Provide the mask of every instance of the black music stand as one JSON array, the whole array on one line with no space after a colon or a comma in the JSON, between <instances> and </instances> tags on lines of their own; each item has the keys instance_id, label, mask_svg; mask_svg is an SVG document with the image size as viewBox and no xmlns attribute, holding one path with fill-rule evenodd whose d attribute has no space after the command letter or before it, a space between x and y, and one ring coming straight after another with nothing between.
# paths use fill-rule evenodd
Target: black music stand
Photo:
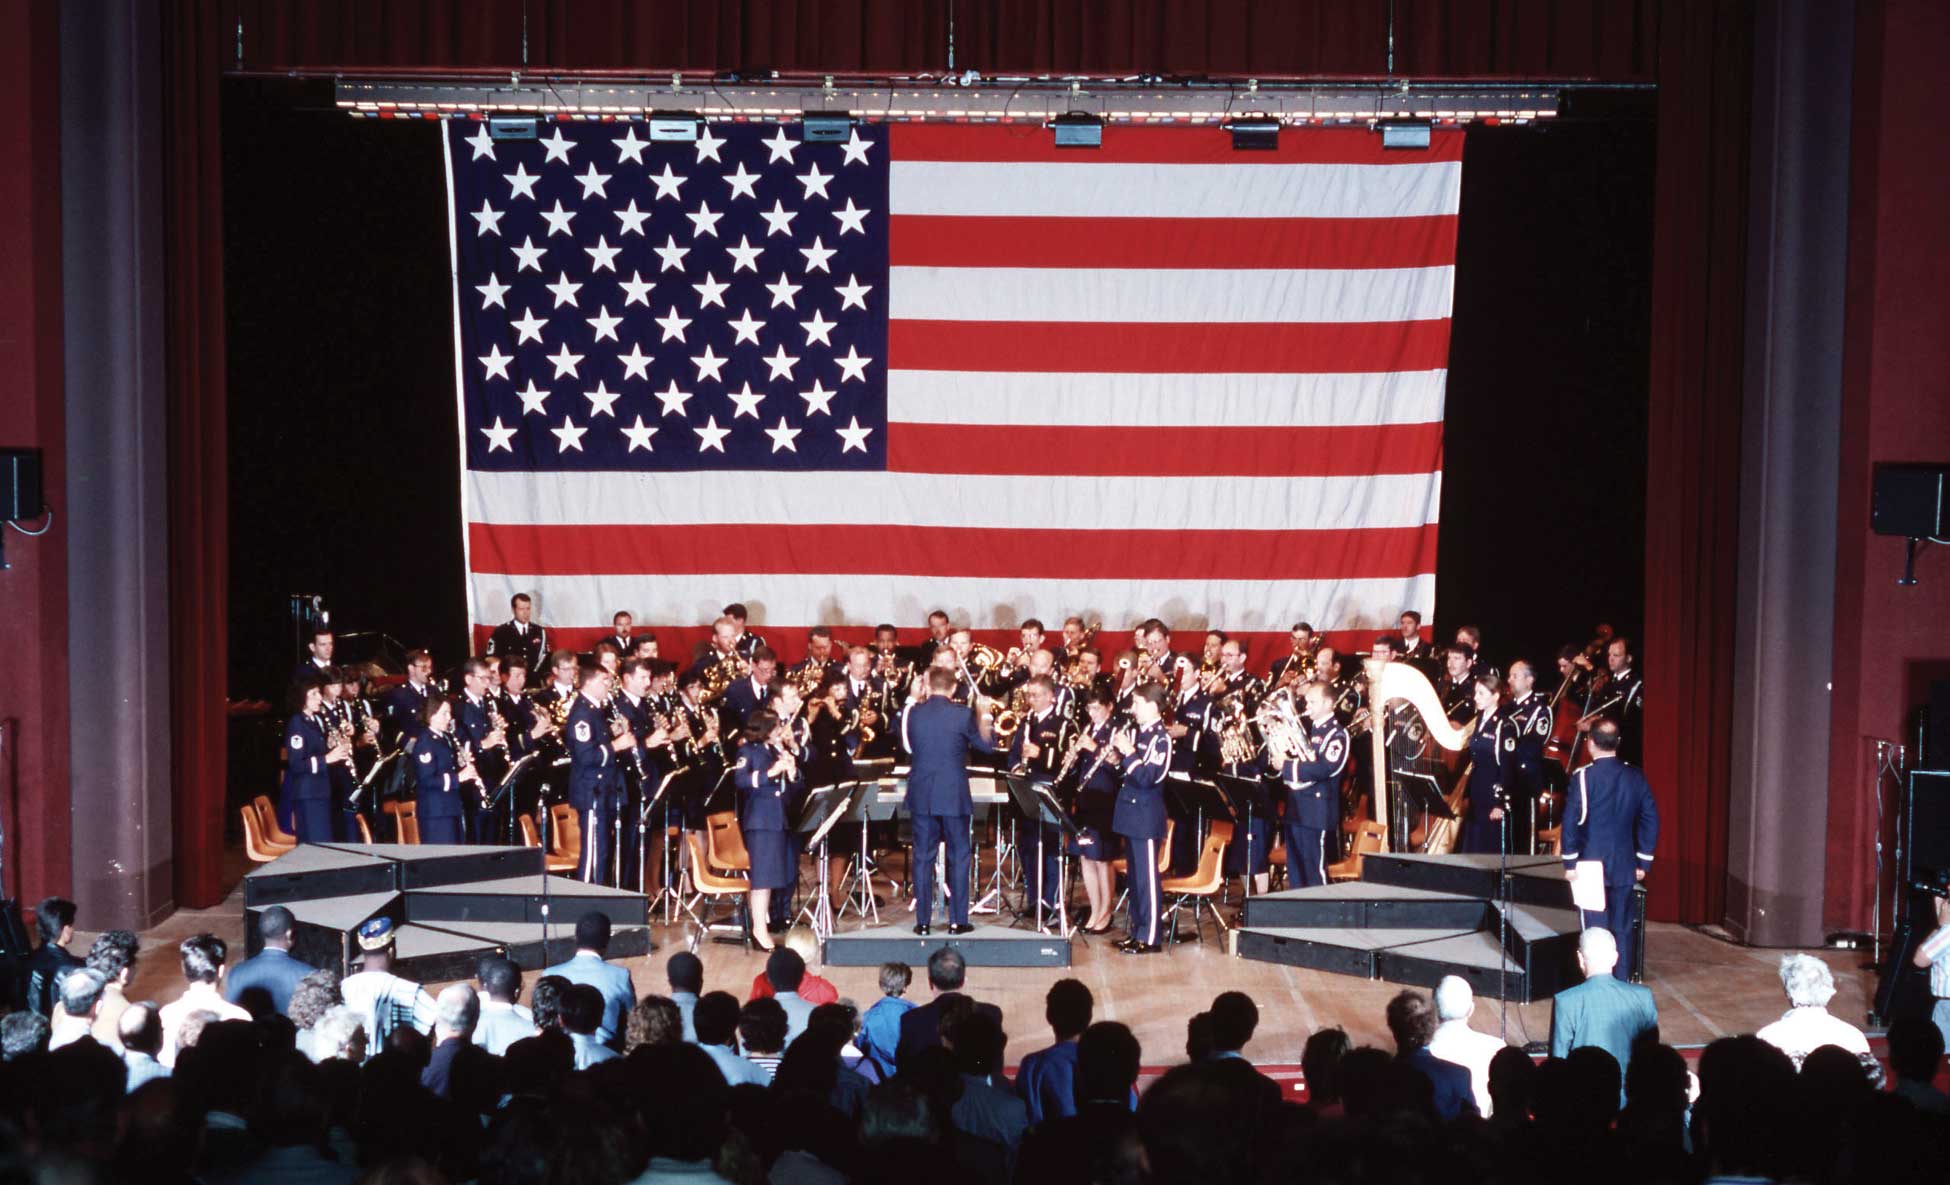
<instances>
[{"instance_id":1,"label":"black music stand","mask_svg":"<svg viewBox=\"0 0 1950 1185\"><path fill-rule=\"evenodd\" d=\"M1047 780L1030 779L1011 771L1004 780L1014 804L1028 825L1038 828L1038 880L1041 881L1040 850L1047 838L1044 827L1057 829L1058 856L1056 885L1058 934L1069 939L1074 929L1068 918L1067 905L1069 882L1068 850L1071 843L1081 837L1076 824L1054 795L1054 783ZM1039 883L1034 910L1035 929L1040 933L1048 933L1044 910L1044 898L1048 887ZM1026 907L1018 917L1029 916Z\"/></svg>"},{"instance_id":2,"label":"black music stand","mask_svg":"<svg viewBox=\"0 0 1950 1185\"><path fill-rule=\"evenodd\" d=\"M1397 850L1407 850L1406 836L1412 829L1407 824L1408 810L1419 810L1423 816L1423 829L1426 836L1429 819L1448 820L1457 818L1443 797L1439 784L1433 775L1409 771L1399 771L1394 774L1399 791L1396 815L1397 825L1403 829L1402 841Z\"/></svg>"},{"instance_id":3,"label":"black music stand","mask_svg":"<svg viewBox=\"0 0 1950 1185\"><path fill-rule=\"evenodd\" d=\"M1214 784L1224 796L1236 825L1235 840L1244 844L1245 896L1252 895L1253 877L1252 864L1251 823L1256 817L1272 822L1278 816L1272 788L1283 784L1269 781L1263 776L1248 777L1243 775L1222 773L1215 777ZM1273 845L1269 829L1268 846L1270 874L1270 852Z\"/></svg>"},{"instance_id":4,"label":"black music stand","mask_svg":"<svg viewBox=\"0 0 1950 1185\"><path fill-rule=\"evenodd\" d=\"M817 890L812 899L802 907L799 917L806 919L817 938L823 940L833 933L834 915L827 885L828 840L832 829L847 817L853 800L863 784L857 780L847 780L811 790L801 806L793 830L806 838L802 848L819 852L816 862Z\"/></svg>"},{"instance_id":5,"label":"black music stand","mask_svg":"<svg viewBox=\"0 0 1950 1185\"><path fill-rule=\"evenodd\" d=\"M665 774L654 793L641 799L639 815L638 848L640 891L648 890L645 882L647 847L646 837L652 815L659 804L674 798L673 787L693 772L690 766L681 766ZM665 907L665 925L674 921L674 909L678 904L677 880L673 867L677 856L671 840L667 808L665 825L660 830L659 841L663 849L660 892L647 905L646 914L654 913L660 902Z\"/></svg>"},{"instance_id":6,"label":"black music stand","mask_svg":"<svg viewBox=\"0 0 1950 1185\"><path fill-rule=\"evenodd\" d=\"M876 925L879 920L873 882L878 869L873 857L871 825L894 820L898 815L900 800L890 796L883 799L882 791L897 785L895 760L890 756L855 760L854 768L860 789L849 802L846 823L860 828L860 847L848 876L843 882L840 896L845 899L837 915L842 918L847 908L856 906L863 924L870 916ZM859 893L855 901L855 885Z\"/></svg>"}]
</instances>

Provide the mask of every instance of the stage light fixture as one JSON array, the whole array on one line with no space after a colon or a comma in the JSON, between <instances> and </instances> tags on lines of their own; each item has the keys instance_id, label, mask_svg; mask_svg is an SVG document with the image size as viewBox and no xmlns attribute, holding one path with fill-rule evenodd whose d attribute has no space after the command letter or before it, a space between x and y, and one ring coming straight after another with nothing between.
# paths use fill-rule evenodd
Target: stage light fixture
<instances>
[{"instance_id":1,"label":"stage light fixture","mask_svg":"<svg viewBox=\"0 0 1950 1185\"><path fill-rule=\"evenodd\" d=\"M846 142L851 135L856 122L848 111L805 111L801 118L802 129L801 137L804 142Z\"/></svg>"},{"instance_id":2,"label":"stage light fixture","mask_svg":"<svg viewBox=\"0 0 1950 1185\"><path fill-rule=\"evenodd\" d=\"M1383 149L1426 150L1431 147L1432 125L1427 119L1391 119L1380 121L1376 125L1382 136Z\"/></svg>"},{"instance_id":3,"label":"stage light fixture","mask_svg":"<svg viewBox=\"0 0 1950 1185\"><path fill-rule=\"evenodd\" d=\"M1058 148L1101 148L1104 122L1099 117L1085 112L1072 111L1054 117L1049 123L1054 133L1054 146Z\"/></svg>"},{"instance_id":4,"label":"stage light fixture","mask_svg":"<svg viewBox=\"0 0 1950 1185\"><path fill-rule=\"evenodd\" d=\"M652 115L648 120L651 142L695 142L699 137L703 122L696 113L688 111L666 111Z\"/></svg>"},{"instance_id":5,"label":"stage light fixture","mask_svg":"<svg viewBox=\"0 0 1950 1185\"><path fill-rule=\"evenodd\" d=\"M1232 119L1221 126L1231 135L1231 146L1236 151L1269 151L1277 149L1281 121L1271 116L1249 116Z\"/></svg>"},{"instance_id":6,"label":"stage light fixture","mask_svg":"<svg viewBox=\"0 0 1950 1185\"><path fill-rule=\"evenodd\" d=\"M491 140L533 140L538 138L537 120L530 118L503 118L497 117L488 119L488 132Z\"/></svg>"}]
</instances>

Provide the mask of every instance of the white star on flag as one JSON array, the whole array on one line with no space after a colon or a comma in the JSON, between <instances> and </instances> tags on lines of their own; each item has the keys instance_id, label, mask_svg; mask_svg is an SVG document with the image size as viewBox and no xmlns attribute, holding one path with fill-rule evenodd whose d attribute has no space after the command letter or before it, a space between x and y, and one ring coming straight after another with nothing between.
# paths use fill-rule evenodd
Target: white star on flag
<instances>
[{"instance_id":1,"label":"white star on flag","mask_svg":"<svg viewBox=\"0 0 1950 1185\"><path fill-rule=\"evenodd\" d=\"M619 150L619 164L627 161L642 164L641 154L644 149L650 145L651 141L636 138L634 123L627 128L625 137L613 140L612 142Z\"/></svg>"},{"instance_id":2,"label":"white star on flag","mask_svg":"<svg viewBox=\"0 0 1950 1185\"><path fill-rule=\"evenodd\" d=\"M679 246L675 243L674 236L667 236L666 244L652 249L660 258L659 272L671 270L683 270L683 259L691 248Z\"/></svg>"},{"instance_id":3,"label":"white star on flag","mask_svg":"<svg viewBox=\"0 0 1950 1185\"><path fill-rule=\"evenodd\" d=\"M781 344L772 356L762 359L770 369L769 378L791 378L793 369L799 359L793 356L786 355Z\"/></svg>"},{"instance_id":4,"label":"white star on flag","mask_svg":"<svg viewBox=\"0 0 1950 1185\"><path fill-rule=\"evenodd\" d=\"M873 359L859 355L855 347L849 346L847 357L835 359L842 372L841 382L852 380L866 381L865 369Z\"/></svg>"},{"instance_id":5,"label":"white star on flag","mask_svg":"<svg viewBox=\"0 0 1950 1185\"><path fill-rule=\"evenodd\" d=\"M789 164L795 163L792 154L799 144L787 138L783 124L779 125L773 138L763 142L770 152L768 164L783 161Z\"/></svg>"},{"instance_id":6,"label":"white star on flag","mask_svg":"<svg viewBox=\"0 0 1950 1185\"><path fill-rule=\"evenodd\" d=\"M478 358L486 370L484 381L498 377L505 379L509 377L507 369L514 356L501 354L497 344L492 346L488 355Z\"/></svg>"},{"instance_id":7,"label":"white star on flag","mask_svg":"<svg viewBox=\"0 0 1950 1185\"><path fill-rule=\"evenodd\" d=\"M526 388L517 393L523 404L523 414L545 414L545 401L550 392L543 389L539 389L531 377Z\"/></svg>"},{"instance_id":8,"label":"white star on flag","mask_svg":"<svg viewBox=\"0 0 1950 1185\"><path fill-rule=\"evenodd\" d=\"M730 187L732 200L741 196L756 199L755 186L761 175L748 172L742 161L738 164L736 173L726 174L724 179Z\"/></svg>"},{"instance_id":9,"label":"white star on flag","mask_svg":"<svg viewBox=\"0 0 1950 1185\"><path fill-rule=\"evenodd\" d=\"M511 440L517 431L516 427L504 426L501 418L497 416L492 427L483 427L479 430L488 438L487 451L491 452L497 449L512 452Z\"/></svg>"},{"instance_id":10,"label":"white star on flag","mask_svg":"<svg viewBox=\"0 0 1950 1185\"><path fill-rule=\"evenodd\" d=\"M686 402L692 398L692 393L679 390L673 377L665 391L654 393L656 398L663 403L662 415L683 415Z\"/></svg>"},{"instance_id":11,"label":"white star on flag","mask_svg":"<svg viewBox=\"0 0 1950 1185\"><path fill-rule=\"evenodd\" d=\"M586 433L587 429L574 426L572 420L565 416L562 426L549 429L559 439L558 452L565 452L572 448L578 451L582 451L581 437Z\"/></svg>"},{"instance_id":12,"label":"white star on flag","mask_svg":"<svg viewBox=\"0 0 1950 1185\"><path fill-rule=\"evenodd\" d=\"M710 379L722 382L721 370L729 359L716 356L711 347L707 345L702 355L693 356L691 360L697 368L697 381L702 382L706 377L708 372Z\"/></svg>"},{"instance_id":13,"label":"white star on flag","mask_svg":"<svg viewBox=\"0 0 1950 1185\"><path fill-rule=\"evenodd\" d=\"M583 200L587 201L591 196L607 197L605 186L611 175L598 173L592 160L585 174L579 175L575 179L583 188Z\"/></svg>"},{"instance_id":14,"label":"white star on flag","mask_svg":"<svg viewBox=\"0 0 1950 1185\"><path fill-rule=\"evenodd\" d=\"M576 295L582 284L569 282L565 271L559 273L557 282L543 286L554 295L556 309L565 304L579 307Z\"/></svg>"},{"instance_id":15,"label":"white star on flag","mask_svg":"<svg viewBox=\"0 0 1950 1185\"><path fill-rule=\"evenodd\" d=\"M663 318L656 319L655 323L662 327L663 335L661 341L685 341L685 331L692 319L680 317L674 304Z\"/></svg>"},{"instance_id":16,"label":"white star on flag","mask_svg":"<svg viewBox=\"0 0 1950 1185\"><path fill-rule=\"evenodd\" d=\"M749 414L754 420L758 418L758 406L764 397L763 393L753 391L750 381L746 381L740 391L727 393L736 408L733 419Z\"/></svg>"},{"instance_id":17,"label":"white star on flag","mask_svg":"<svg viewBox=\"0 0 1950 1185\"><path fill-rule=\"evenodd\" d=\"M639 272L633 271L631 279L620 283L620 287L625 295L625 306L636 303L644 304L648 308L647 296L655 285L655 281L646 281L642 279Z\"/></svg>"},{"instance_id":18,"label":"white star on flag","mask_svg":"<svg viewBox=\"0 0 1950 1185\"><path fill-rule=\"evenodd\" d=\"M850 196L844 209L831 211L840 224L839 234L843 236L850 231L864 234L864 221L870 210L857 207Z\"/></svg>"},{"instance_id":19,"label":"white star on flag","mask_svg":"<svg viewBox=\"0 0 1950 1185\"><path fill-rule=\"evenodd\" d=\"M613 415L613 405L621 394L607 391L605 382L599 381L596 390L583 392L584 396L590 401L591 407L590 415L592 419L598 415Z\"/></svg>"},{"instance_id":20,"label":"white star on flag","mask_svg":"<svg viewBox=\"0 0 1950 1185\"><path fill-rule=\"evenodd\" d=\"M724 214L711 211L708 202L701 201L697 211L685 215L694 225L694 239L707 234L713 237L717 237L716 225Z\"/></svg>"},{"instance_id":21,"label":"white star on flag","mask_svg":"<svg viewBox=\"0 0 1950 1185\"><path fill-rule=\"evenodd\" d=\"M592 326L593 334L592 342L606 339L613 341L619 341L615 328L622 323L623 318L609 314L605 306L601 306L597 316L584 319Z\"/></svg>"},{"instance_id":22,"label":"white star on flag","mask_svg":"<svg viewBox=\"0 0 1950 1185\"><path fill-rule=\"evenodd\" d=\"M700 439L699 451L714 450L724 454L723 438L730 434L730 429L717 427L714 415L707 420L707 425L694 428Z\"/></svg>"},{"instance_id":23,"label":"white star on flag","mask_svg":"<svg viewBox=\"0 0 1950 1185\"><path fill-rule=\"evenodd\" d=\"M625 378L648 379L648 368L654 357L643 353L639 344L633 344L631 352L626 355L619 355L619 360L625 368Z\"/></svg>"},{"instance_id":24,"label":"white star on flag","mask_svg":"<svg viewBox=\"0 0 1950 1185\"><path fill-rule=\"evenodd\" d=\"M795 296L802 286L791 284L783 271L777 282L766 286L773 296L772 307L776 308L783 305L796 308Z\"/></svg>"},{"instance_id":25,"label":"white star on flag","mask_svg":"<svg viewBox=\"0 0 1950 1185\"><path fill-rule=\"evenodd\" d=\"M576 211L568 211L564 209L559 198L555 201L553 211L541 211L541 217L549 223L549 231L545 237L552 237L558 233L573 236L570 223L576 215Z\"/></svg>"},{"instance_id":26,"label":"white star on flag","mask_svg":"<svg viewBox=\"0 0 1950 1185\"><path fill-rule=\"evenodd\" d=\"M757 272L756 261L764 248L750 245L748 237L741 235L740 244L735 247L726 247L727 252L733 259L733 274L743 269Z\"/></svg>"},{"instance_id":27,"label":"white star on flag","mask_svg":"<svg viewBox=\"0 0 1950 1185\"><path fill-rule=\"evenodd\" d=\"M772 440L772 452L776 453L782 450L796 452L796 438L802 430L788 427L785 419L782 416L777 427L764 430Z\"/></svg>"},{"instance_id":28,"label":"white star on flag","mask_svg":"<svg viewBox=\"0 0 1950 1185\"><path fill-rule=\"evenodd\" d=\"M699 295L700 309L713 304L725 308L722 294L730 285L716 280L714 274L708 272L702 282L691 285Z\"/></svg>"},{"instance_id":29,"label":"white star on flag","mask_svg":"<svg viewBox=\"0 0 1950 1185\"><path fill-rule=\"evenodd\" d=\"M546 153L545 163L560 161L560 163L569 164L569 154L577 145L565 138L560 127L554 129L552 138L541 141Z\"/></svg>"},{"instance_id":30,"label":"white star on flag","mask_svg":"<svg viewBox=\"0 0 1950 1185\"><path fill-rule=\"evenodd\" d=\"M532 236L525 237L522 246L511 248L518 261L517 273L531 269L540 272L540 260L547 251L547 247L537 247L532 242Z\"/></svg>"},{"instance_id":31,"label":"white star on flag","mask_svg":"<svg viewBox=\"0 0 1950 1185\"><path fill-rule=\"evenodd\" d=\"M808 417L817 413L831 414L830 402L838 392L825 389L820 381L815 379L810 390L799 392L800 397L806 401L807 405L806 413Z\"/></svg>"},{"instance_id":32,"label":"white star on flag","mask_svg":"<svg viewBox=\"0 0 1950 1185\"><path fill-rule=\"evenodd\" d=\"M477 128L476 135L464 141L474 150L471 160L479 160L483 158L495 159L494 148L496 144L488 132L487 127L483 124Z\"/></svg>"},{"instance_id":33,"label":"white star on flag","mask_svg":"<svg viewBox=\"0 0 1950 1185\"><path fill-rule=\"evenodd\" d=\"M577 367L584 357L578 354L571 354L566 341L556 354L547 358L555 367L554 378L571 377L579 377Z\"/></svg>"},{"instance_id":34,"label":"white star on flag","mask_svg":"<svg viewBox=\"0 0 1950 1185\"><path fill-rule=\"evenodd\" d=\"M516 171L503 177L511 186L510 202L523 196L535 200L534 185L540 178L540 174L528 174L523 164L518 161Z\"/></svg>"},{"instance_id":35,"label":"white star on flag","mask_svg":"<svg viewBox=\"0 0 1950 1185\"><path fill-rule=\"evenodd\" d=\"M477 222L477 237L492 233L498 237L500 233L498 222L505 214L493 210L489 204L488 200L484 198L481 210L470 214Z\"/></svg>"},{"instance_id":36,"label":"white star on flag","mask_svg":"<svg viewBox=\"0 0 1950 1185\"><path fill-rule=\"evenodd\" d=\"M701 129L699 137L695 144L696 152L696 161L700 163L707 158L722 164L718 151L726 141L715 136L706 123Z\"/></svg>"},{"instance_id":37,"label":"white star on flag","mask_svg":"<svg viewBox=\"0 0 1950 1185\"><path fill-rule=\"evenodd\" d=\"M806 263L805 270L809 273L814 270L830 273L828 260L836 253L835 249L824 248L822 237L816 236L811 245L797 249L805 258Z\"/></svg>"},{"instance_id":38,"label":"white star on flag","mask_svg":"<svg viewBox=\"0 0 1950 1185\"><path fill-rule=\"evenodd\" d=\"M835 429L843 441L842 453L855 450L867 452L866 441L873 428L860 426L857 417L852 417L848 427Z\"/></svg>"},{"instance_id":39,"label":"white star on flag","mask_svg":"<svg viewBox=\"0 0 1950 1185\"><path fill-rule=\"evenodd\" d=\"M733 345L748 342L755 345L759 344L758 333L765 323L752 317L748 307L742 311L739 319L726 323L735 330L736 336Z\"/></svg>"},{"instance_id":40,"label":"white star on flag","mask_svg":"<svg viewBox=\"0 0 1950 1185\"><path fill-rule=\"evenodd\" d=\"M849 141L841 147L845 157L843 166L856 163L867 164L867 158L868 150L871 146L871 142L864 140L860 137L856 128L851 133Z\"/></svg>"},{"instance_id":41,"label":"white star on flag","mask_svg":"<svg viewBox=\"0 0 1950 1185\"><path fill-rule=\"evenodd\" d=\"M775 199L773 210L767 212L761 210L760 215L768 224L767 237L777 234L784 234L790 237L792 220L796 217L796 211L785 211L780 200Z\"/></svg>"},{"instance_id":42,"label":"white star on flag","mask_svg":"<svg viewBox=\"0 0 1950 1185\"><path fill-rule=\"evenodd\" d=\"M517 345L530 341L541 343L541 330L547 323L546 318L539 318L534 315L531 308L526 308L523 318L511 321L510 325L518 331Z\"/></svg>"},{"instance_id":43,"label":"white star on flag","mask_svg":"<svg viewBox=\"0 0 1950 1185\"><path fill-rule=\"evenodd\" d=\"M815 163L809 166L809 172L796 176L804 188L802 200L809 200L816 190L820 196L830 198L827 186L833 175L823 173Z\"/></svg>"},{"instance_id":44,"label":"white star on flag","mask_svg":"<svg viewBox=\"0 0 1950 1185\"><path fill-rule=\"evenodd\" d=\"M639 210L633 197L627 207L613 211L621 222L620 235L643 234L643 223L651 217L651 213Z\"/></svg>"},{"instance_id":45,"label":"white star on flag","mask_svg":"<svg viewBox=\"0 0 1950 1185\"><path fill-rule=\"evenodd\" d=\"M491 273L487 284L475 286L476 290L482 293L484 297L482 307L484 309L490 306L499 306L506 309L504 298L511 286L498 281L498 275Z\"/></svg>"},{"instance_id":46,"label":"white star on flag","mask_svg":"<svg viewBox=\"0 0 1950 1185\"><path fill-rule=\"evenodd\" d=\"M657 431L656 427L645 424L638 414L633 425L622 427L622 433L630 440L628 451L632 452L640 447L644 450L654 452L652 439Z\"/></svg>"},{"instance_id":47,"label":"white star on flag","mask_svg":"<svg viewBox=\"0 0 1950 1185\"><path fill-rule=\"evenodd\" d=\"M622 248L609 246L606 241L606 236L599 235L598 244L583 248L591 259L591 273L603 270L615 272L614 259Z\"/></svg>"},{"instance_id":48,"label":"white star on flag","mask_svg":"<svg viewBox=\"0 0 1950 1185\"><path fill-rule=\"evenodd\" d=\"M872 290L872 286L859 284L856 276L849 274L847 285L836 288L836 292L842 297L841 311L851 307L866 309L865 296Z\"/></svg>"},{"instance_id":49,"label":"white star on flag","mask_svg":"<svg viewBox=\"0 0 1950 1185\"><path fill-rule=\"evenodd\" d=\"M684 176L675 174L669 162L666 161L662 174L650 174L648 178L656 187L658 191L655 200L660 200L667 197L676 200L681 200L679 191L681 186L688 178Z\"/></svg>"},{"instance_id":50,"label":"white star on flag","mask_svg":"<svg viewBox=\"0 0 1950 1185\"><path fill-rule=\"evenodd\" d=\"M838 322L826 320L820 311L815 310L811 319L800 322L807 335L807 344L811 345L816 340L831 347L830 333Z\"/></svg>"}]
</instances>

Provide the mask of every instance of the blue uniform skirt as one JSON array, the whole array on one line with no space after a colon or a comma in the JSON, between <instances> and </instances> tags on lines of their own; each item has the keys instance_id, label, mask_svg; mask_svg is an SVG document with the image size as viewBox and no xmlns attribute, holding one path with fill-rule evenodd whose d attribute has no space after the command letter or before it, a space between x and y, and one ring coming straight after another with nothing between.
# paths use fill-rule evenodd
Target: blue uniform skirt
<instances>
[{"instance_id":1,"label":"blue uniform skirt","mask_svg":"<svg viewBox=\"0 0 1950 1185\"><path fill-rule=\"evenodd\" d=\"M797 858L795 836L785 832L775 831L746 831L743 836L751 864L750 883L752 888L773 890L790 888L795 884Z\"/></svg>"}]
</instances>

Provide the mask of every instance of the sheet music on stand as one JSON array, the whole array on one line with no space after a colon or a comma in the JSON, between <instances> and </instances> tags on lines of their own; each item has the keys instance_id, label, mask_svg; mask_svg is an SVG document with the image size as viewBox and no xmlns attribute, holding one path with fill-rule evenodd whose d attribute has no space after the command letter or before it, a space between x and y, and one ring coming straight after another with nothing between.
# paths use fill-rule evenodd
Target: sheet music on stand
<instances>
[{"instance_id":1,"label":"sheet music on stand","mask_svg":"<svg viewBox=\"0 0 1950 1185\"><path fill-rule=\"evenodd\" d=\"M1009 771L1003 781L1014 804L1026 820L1033 820L1032 826L1052 826L1059 829L1058 866L1057 922L1060 933L1067 938L1072 932L1067 910L1068 854L1070 847L1080 839L1080 830L1055 795L1054 783L1044 779L1032 779ZM1042 895L1040 891L1036 896L1034 919L1038 932L1046 930Z\"/></svg>"}]
</instances>

